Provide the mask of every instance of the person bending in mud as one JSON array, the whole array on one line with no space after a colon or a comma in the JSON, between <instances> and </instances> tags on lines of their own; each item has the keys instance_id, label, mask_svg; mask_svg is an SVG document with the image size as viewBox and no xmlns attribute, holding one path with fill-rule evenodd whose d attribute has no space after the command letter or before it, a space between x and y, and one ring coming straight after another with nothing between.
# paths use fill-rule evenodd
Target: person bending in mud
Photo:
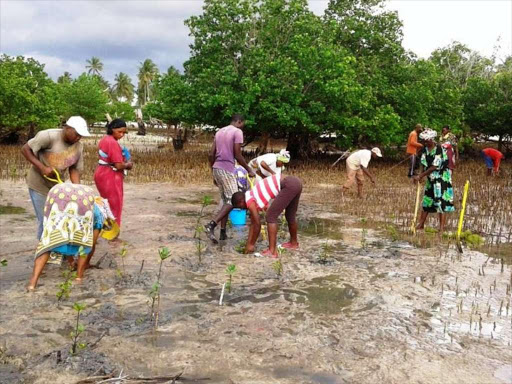
<instances>
[{"instance_id":1,"label":"person bending in mud","mask_svg":"<svg viewBox=\"0 0 512 384\"><path fill-rule=\"evenodd\" d=\"M241 114L236 114L232 117L230 125L221 129L216 133L214 141L209 154L209 160L213 175L214 182L219 189L223 205L215 216L209 223L204 226L206 235L214 243L218 242L215 236L214 231L217 225L221 223L220 240L227 240L226 229L228 215L232 209L231 200L234 193L238 191L238 185L235 170L235 158L244 169L245 167L250 177L255 177L253 170L249 167L241 153L241 146L243 142L243 134L242 129L245 124L244 118Z\"/></svg>"},{"instance_id":2,"label":"person bending in mud","mask_svg":"<svg viewBox=\"0 0 512 384\"><path fill-rule=\"evenodd\" d=\"M375 147L371 151L366 149L357 151L351 154L346 160L347 170L347 180L342 189L342 194L353 185L356 180L357 184L357 194L358 198L363 198L363 175L367 176L373 184L375 184L375 180L372 174L368 170L369 161L373 158L382 157L382 154L379 148Z\"/></svg>"},{"instance_id":3,"label":"person bending in mud","mask_svg":"<svg viewBox=\"0 0 512 384\"><path fill-rule=\"evenodd\" d=\"M251 219L251 224L245 250L245 253L249 253L254 252L257 239L261 230L261 225L259 212L268 208L266 214L266 218L268 230L269 249L263 252L263 256L271 257L275 258L278 257L277 248L278 217L285 209L285 215L288 225L290 236L290 241L282 244L282 247L288 249L298 249L299 245L297 237L297 225L296 214L302 190L302 183L299 178L292 176L272 175L260 181L250 190L245 193L239 192L235 193L232 198L232 203L233 207L243 209L248 209ZM268 206L271 199L274 199L269 208Z\"/></svg>"},{"instance_id":4,"label":"person bending in mud","mask_svg":"<svg viewBox=\"0 0 512 384\"><path fill-rule=\"evenodd\" d=\"M62 183L55 186L49 191L44 207L44 223L43 232L36 250L33 272L27 288L29 292L35 290L40 275L52 252L60 253L64 257L78 257L77 281L81 281L84 271L87 267L94 253L96 243L101 230L107 219L115 220L107 201L95 195L91 187L79 184Z\"/></svg>"}]
</instances>

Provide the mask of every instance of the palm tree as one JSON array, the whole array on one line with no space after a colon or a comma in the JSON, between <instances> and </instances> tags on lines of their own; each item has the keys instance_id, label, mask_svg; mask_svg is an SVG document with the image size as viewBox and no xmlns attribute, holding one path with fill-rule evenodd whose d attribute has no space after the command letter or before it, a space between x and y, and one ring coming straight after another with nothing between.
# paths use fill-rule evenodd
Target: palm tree
<instances>
[{"instance_id":1,"label":"palm tree","mask_svg":"<svg viewBox=\"0 0 512 384\"><path fill-rule=\"evenodd\" d=\"M131 103L134 96L134 86L130 78L127 74L121 72L115 76L115 80L114 91L116 96L125 98L127 102Z\"/></svg>"},{"instance_id":2,"label":"palm tree","mask_svg":"<svg viewBox=\"0 0 512 384\"><path fill-rule=\"evenodd\" d=\"M88 69L88 74L97 75L99 76L101 71L103 70L103 64L99 58L94 56L90 59L86 60L87 65L86 66L87 71Z\"/></svg>"},{"instance_id":3,"label":"palm tree","mask_svg":"<svg viewBox=\"0 0 512 384\"><path fill-rule=\"evenodd\" d=\"M71 83L72 79L72 75L68 72L67 71L57 79L57 83L62 84L67 84Z\"/></svg>"},{"instance_id":4,"label":"palm tree","mask_svg":"<svg viewBox=\"0 0 512 384\"><path fill-rule=\"evenodd\" d=\"M150 100L150 96L151 84L155 79L159 72L157 67L154 62L150 59L146 59L139 68L138 79L139 79L138 88L138 95L142 96L142 101L139 96L139 104L142 106L146 104Z\"/></svg>"}]
</instances>

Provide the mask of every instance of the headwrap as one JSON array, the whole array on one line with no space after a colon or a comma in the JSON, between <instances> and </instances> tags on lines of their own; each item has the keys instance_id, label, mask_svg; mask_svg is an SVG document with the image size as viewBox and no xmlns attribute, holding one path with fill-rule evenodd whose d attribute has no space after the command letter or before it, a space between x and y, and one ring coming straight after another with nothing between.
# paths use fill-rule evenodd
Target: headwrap
<instances>
[{"instance_id":1,"label":"headwrap","mask_svg":"<svg viewBox=\"0 0 512 384\"><path fill-rule=\"evenodd\" d=\"M419 135L420 139L428 141L430 141L434 140L437 136L437 132L434 130L429 128L425 128Z\"/></svg>"},{"instance_id":2,"label":"headwrap","mask_svg":"<svg viewBox=\"0 0 512 384\"><path fill-rule=\"evenodd\" d=\"M277 160L283 163L289 163L290 159L290 154L287 150L283 149L277 154Z\"/></svg>"}]
</instances>

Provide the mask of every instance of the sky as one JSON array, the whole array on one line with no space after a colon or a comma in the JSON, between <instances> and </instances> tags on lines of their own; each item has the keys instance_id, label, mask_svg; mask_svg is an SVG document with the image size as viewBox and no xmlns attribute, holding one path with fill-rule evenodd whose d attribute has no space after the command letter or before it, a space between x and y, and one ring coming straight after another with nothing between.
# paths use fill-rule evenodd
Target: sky
<instances>
[{"instance_id":1,"label":"sky","mask_svg":"<svg viewBox=\"0 0 512 384\"><path fill-rule=\"evenodd\" d=\"M191 16L201 14L202 0L105 0L97 1L75 0L0 0L0 54L30 56L45 64L45 69L54 80L67 70L75 77L85 71L86 60L97 55L104 64L103 76L112 83L116 73L125 72L131 76L135 85L138 67L144 59L151 58L163 72L171 65L180 69L189 56L189 45L191 41L183 21ZM434 49L459 41L484 55L489 56L496 52L502 58L512 54L512 0L389 0L386 9L397 11L403 23L404 47L422 57L427 58ZM309 0L310 9L317 14L322 14L329 2L325 0Z\"/></svg>"}]
</instances>

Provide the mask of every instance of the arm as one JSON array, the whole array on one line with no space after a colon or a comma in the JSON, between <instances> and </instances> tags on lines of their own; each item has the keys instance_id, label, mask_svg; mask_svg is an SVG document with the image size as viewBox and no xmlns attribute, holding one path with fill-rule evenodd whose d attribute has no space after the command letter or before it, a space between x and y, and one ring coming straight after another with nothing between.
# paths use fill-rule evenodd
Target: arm
<instances>
[{"instance_id":1,"label":"arm","mask_svg":"<svg viewBox=\"0 0 512 384\"><path fill-rule=\"evenodd\" d=\"M276 173L268 166L268 164L264 161L262 161L260 165L261 165L261 167L273 175Z\"/></svg>"},{"instance_id":2,"label":"arm","mask_svg":"<svg viewBox=\"0 0 512 384\"><path fill-rule=\"evenodd\" d=\"M76 167L70 167L69 169L69 173L70 179L73 184L80 184L80 173Z\"/></svg>"},{"instance_id":3,"label":"arm","mask_svg":"<svg viewBox=\"0 0 512 384\"><path fill-rule=\"evenodd\" d=\"M113 165L118 171L125 170L129 170L133 168L133 163L131 162L117 162L119 163L114 163Z\"/></svg>"},{"instance_id":4,"label":"arm","mask_svg":"<svg viewBox=\"0 0 512 384\"><path fill-rule=\"evenodd\" d=\"M415 176L415 180L416 178L418 182L419 181L425 177L429 175L433 172L438 169L438 167L433 165L425 170L421 173L419 175ZM422 171L424 168L425 167L422 167Z\"/></svg>"},{"instance_id":5,"label":"arm","mask_svg":"<svg viewBox=\"0 0 512 384\"><path fill-rule=\"evenodd\" d=\"M255 177L255 174L253 170L246 162L241 152L241 144L235 142L234 147L234 154L235 158L238 162L241 165L247 170L250 177Z\"/></svg>"},{"instance_id":6,"label":"arm","mask_svg":"<svg viewBox=\"0 0 512 384\"><path fill-rule=\"evenodd\" d=\"M25 158L38 169L41 174L41 175L49 177L55 177L55 176L51 167L46 166L41 162L39 160L32 150L28 144L25 144L22 148L22 153Z\"/></svg>"},{"instance_id":7,"label":"arm","mask_svg":"<svg viewBox=\"0 0 512 384\"><path fill-rule=\"evenodd\" d=\"M373 175L371 175L371 174L368 170L368 169L362 166L361 167L362 169L364 174L368 177L373 184L375 184L375 181Z\"/></svg>"},{"instance_id":8,"label":"arm","mask_svg":"<svg viewBox=\"0 0 512 384\"><path fill-rule=\"evenodd\" d=\"M256 242L259 236L261 228L260 216L255 203L251 203L248 207L248 210L250 214L251 220L251 227L250 227L247 241L245 249L245 254L250 253L254 251Z\"/></svg>"},{"instance_id":9,"label":"arm","mask_svg":"<svg viewBox=\"0 0 512 384\"><path fill-rule=\"evenodd\" d=\"M210 149L208 156L209 164L212 169L215 162L216 150L216 146L215 141L214 141Z\"/></svg>"},{"instance_id":10,"label":"arm","mask_svg":"<svg viewBox=\"0 0 512 384\"><path fill-rule=\"evenodd\" d=\"M417 135L412 136L411 145L417 149L417 150L423 148L423 144L419 143L417 139Z\"/></svg>"}]
</instances>

